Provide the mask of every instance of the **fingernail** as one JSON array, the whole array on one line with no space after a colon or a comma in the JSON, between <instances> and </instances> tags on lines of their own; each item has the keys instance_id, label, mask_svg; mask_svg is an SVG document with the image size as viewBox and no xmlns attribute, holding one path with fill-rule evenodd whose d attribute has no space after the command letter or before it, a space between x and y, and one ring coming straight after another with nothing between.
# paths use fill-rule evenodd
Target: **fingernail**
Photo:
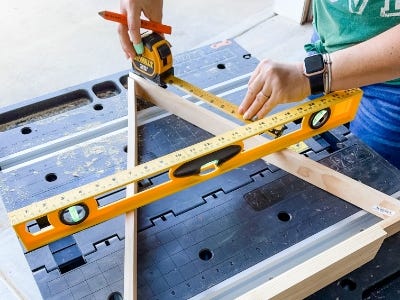
<instances>
[{"instance_id":1,"label":"fingernail","mask_svg":"<svg viewBox=\"0 0 400 300\"><path fill-rule=\"evenodd\" d=\"M246 112L243 116L244 121L245 120L248 120L249 118L249 114L247 113Z\"/></svg>"},{"instance_id":2,"label":"fingernail","mask_svg":"<svg viewBox=\"0 0 400 300\"><path fill-rule=\"evenodd\" d=\"M144 51L144 47L142 42L138 44L135 44L134 46L135 52L139 55L143 54Z\"/></svg>"},{"instance_id":3,"label":"fingernail","mask_svg":"<svg viewBox=\"0 0 400 300\"><path fill-rule=\"evenodd\" d=\"M258 116L257 115L255 116L251 119L253 122L258 120Z\"/></svg>"}]
</instances>

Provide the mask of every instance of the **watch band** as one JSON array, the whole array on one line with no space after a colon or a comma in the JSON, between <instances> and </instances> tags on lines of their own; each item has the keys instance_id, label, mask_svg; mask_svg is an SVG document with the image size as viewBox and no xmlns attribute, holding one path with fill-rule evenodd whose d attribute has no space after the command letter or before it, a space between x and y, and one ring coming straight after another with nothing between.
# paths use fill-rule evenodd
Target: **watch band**
<instances>
[{"instance_id":1,"label":"watch band","mask_svg":"<svg viewBox=\"0 0 400 300\"><path fill-rule=\"evenodd\" d=\"M309 56L304 59L304 75L308 78L312 95L323 94L321 93L327 94L331 92L332 78L332 61L328 52L323 54L317 54Z\"/></svg>"},{"instance_id":2,"label":"watch band","mask_svg":"<svg viewBox=\"0 0 400 300\"><path fill-rule=\"evenodd\" d=\"M308 77L310 83L311 93L313 95L324 93L324 73L318 73L320 74L313 75Z\"/></svg>"}]
</instances>

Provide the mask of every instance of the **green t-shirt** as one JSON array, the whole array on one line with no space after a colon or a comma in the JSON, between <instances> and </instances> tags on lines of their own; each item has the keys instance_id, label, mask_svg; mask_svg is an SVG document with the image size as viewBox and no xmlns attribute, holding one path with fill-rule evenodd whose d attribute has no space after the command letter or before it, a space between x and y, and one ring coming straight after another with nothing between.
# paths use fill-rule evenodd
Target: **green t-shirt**
<instances>
[{"instance_id":1,"label":"green t-shirt","mask_svg":"<svg viewBox=\"0 0 400 300\"><path fill-rule=\"evenodd\" d=\"M320 53L333 52L367 40L395 26L400 23L400 0L313 0L313 11L314 17L313 24L315 29L319 35L320 40L312 44L305 45L306 51L315 51ZM391 83L400 84L400 78L389 82Z\"/></svg>"}]
</instances>

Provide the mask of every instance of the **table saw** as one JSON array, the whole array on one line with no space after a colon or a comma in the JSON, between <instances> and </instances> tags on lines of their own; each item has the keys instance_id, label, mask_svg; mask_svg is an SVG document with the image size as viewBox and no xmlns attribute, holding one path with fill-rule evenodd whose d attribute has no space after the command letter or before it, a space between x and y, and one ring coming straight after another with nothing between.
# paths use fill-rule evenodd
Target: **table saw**
<instances>
[{"instance_id":1,"label":"table saw","mask_svg":"<svg viewBox=\"0 0 400 300\"><path fill-rule=\"evenodd\" d=\"M139 209L138 254L138 299L194 299L210 298L219 289L218 299L231 299L241 294L251 286L270 279L320 251L378 222L378 218L261 160L257 160L245 166L143 207ZM125 168L127 151L127 83L128 70L0 109L0 195L7 210L11 211L42 199L93 181ZM120 216L25 254L44 299L105 299L123 290L124 216ZM245 94L247 82L258 61L232 40L197 49L175 56L175 73L186 80L238 104ZM400 188L400 171L390 165L350 133L345 125L305 141L306 147L300 150L305 155L387 194L398 196ZM400 294L400 255L397 251L400 241L398 234L386 239L375 260L312 295L311 299L330 298L375 299L381 297L394 298ZM145 162L211 137L209 133L143 100L139 102L139 162ZM122 189L97 199L103 205L126 196ZM167 175L163 174L140 183L139 188L143 189L163 181ZM175 93L197 103L196 100L173 88L168 87ZM42 225L38 222L31 224L29 230L34 231ZM284 109L288 105L282 105L275 110ZM246 273L253 275L240 279ZM233 282L234 287L224 291Z\"/></svg>"}]
</instances>

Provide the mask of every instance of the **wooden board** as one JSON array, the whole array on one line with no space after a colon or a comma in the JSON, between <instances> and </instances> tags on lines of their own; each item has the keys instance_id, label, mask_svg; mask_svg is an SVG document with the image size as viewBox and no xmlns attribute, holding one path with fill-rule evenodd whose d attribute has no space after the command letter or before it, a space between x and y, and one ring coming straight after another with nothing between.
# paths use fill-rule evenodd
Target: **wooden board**
<instances>
[{"instance_id":1,"label":"wooden board","mask_svg":"<svg viewBox=\"0 0 400 300\"><path fill-rule=\"evenodd\" d=\"M130 299L134 300L137 299L137 210L136 210L126 213L125 220L125 237L124 260L124 299ZM127 169L131 168L137 165L138 152L137 143L138 145L137 130L137 117L136 106L135 83L133 79L129 77L128 80L128 88L129 92L128 97L128 125L127 154ZM127 196L131 196L137 192L137 184L132 184L127 186L126 193Z\"/></svg>"},{"instance_id":2,"label":"wooden board","mask_svg":"<svg viewBox=\"0 0 400 300\"><path fill-rule=\"evenodd\" d=\"M382 243L387 234L380 226L376 225L369 228L336 245L270 280L239 297L236 299L302 299L308 296L341 277L356 269L374 258Z\"/></svg>"}]
</instances>

